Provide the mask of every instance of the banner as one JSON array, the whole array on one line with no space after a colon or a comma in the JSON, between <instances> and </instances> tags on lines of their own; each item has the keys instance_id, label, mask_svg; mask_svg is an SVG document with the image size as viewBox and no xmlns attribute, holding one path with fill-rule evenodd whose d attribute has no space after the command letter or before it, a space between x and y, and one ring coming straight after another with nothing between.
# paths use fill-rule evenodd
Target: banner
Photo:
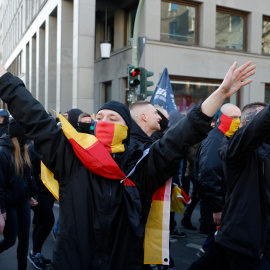
<instances>
[{"instance_id":1,"label":"banner","mask_svg":"<svg viewBox=\"0 0 270 270\"><path fill-rule=\"evenodd\" d=\"M163 108L169 113L174 110L177 110L171 84L167 68L165 67L159 81L157 86L152 96L150 101L152 105L156 104Z\"/></svg>"}]
</instances>

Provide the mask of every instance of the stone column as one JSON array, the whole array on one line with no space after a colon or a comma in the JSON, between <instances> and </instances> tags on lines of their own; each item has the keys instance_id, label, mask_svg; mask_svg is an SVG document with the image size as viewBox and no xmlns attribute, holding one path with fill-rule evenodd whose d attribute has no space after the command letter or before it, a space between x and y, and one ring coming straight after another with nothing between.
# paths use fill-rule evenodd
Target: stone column
<instances>
[{"instance_id":1,"label":"stone column","mask_svg":"<svg viewBox=\"0 0 270 270\"><path fill-rule=\"evenodd\" d=\"M45 48L45 109L48 111L52 110L50 109L56 110L56 75L57 67L56 69L57 64L56 60L57 56L56 50L57 46L57 18L52 16L49 16L46 21L45 36L46 43Z\"/></svg>"},{"instance_id":2,"label":"stone column","mask_svg":"<svg viewBox=\"0 0 270 270\"><path fill-rule=\"evenodd\" d=\"M216 3L205 2L200 6L200 24L199 29L200 29L199 38L199 45L203 47L214 48L215 48L215 44L216 26ZM199 18L196 18L197 21Z\"/></svg>"},{"instance_id":3,"label":"stone column","mask_svg":"<svg viewBox=\"0 0 270 270\"><path fill-rule=\"evenodd\" d=\"M29 86L30 71L29 66L30 62L29 60L30 56L29 51L29 43L27 43L25 47L25 84L27 89L29 89L30 85Z\"/></svg>"},{"instance_id":4,"label":"stone column","mask_svg":"<svg viewBox=\"0 0 270 270\"><path fill-rule=\"evenodd\" d=\"M77 107L86 112L92 112L94 109L94 55L95 33L95 0L84 1L80 0L74 0L74 17L73 40L73 102L72 106Z\"/></svg>"},{"instance_id":5,"label":"stone column","mask_svg":"<svg viewBox=\"0 0 270 270\"><path fill-rule=\"evenodd\" d=\"M256 13L255 11L250 13L247 20L248 22L247 45L248 43L247 51L250 53L261 54L262 52L262 14L260 13Z\"/></svg>"},{"instance_id":6,"label":"stone column","mask_svg":"<svg viewBox=\"0 0 270 270\"><path fill-rule=\"evenodd\" d=\"M37 34L37 48L36 67L37 72L36 81L36 88L37 86L36 94L36 98L41 102L44 107L45 103L45 92L44 94L45 86L45 29L44 25L42 29L42 27L38 29Z\"/></svg>"},{"instance_id":7,"label":"stone column","mask_svg":"<svg viewBox=\"0 0 270 270\"><path fill-rule=\"evenodd\" d=\"M36 35L35 35L30 39L29 46L29 89L35 99L36 97Z\"/></svg>"},{"instance_id":8,"label":"stone column","mask_svg":"<svg viewBox=\"0 0 270 270\"><path fill-rule=\"evenodd\" d=\"M68 1L64 1L60 0L57 9L57 77L56 81L57 85L56 96L56 110L63 112L72 108L72 102L70 98L72 95L72 64L73 42L73 37L72 33L73 29L73 3Z\"/></svg>"}]
</instances>

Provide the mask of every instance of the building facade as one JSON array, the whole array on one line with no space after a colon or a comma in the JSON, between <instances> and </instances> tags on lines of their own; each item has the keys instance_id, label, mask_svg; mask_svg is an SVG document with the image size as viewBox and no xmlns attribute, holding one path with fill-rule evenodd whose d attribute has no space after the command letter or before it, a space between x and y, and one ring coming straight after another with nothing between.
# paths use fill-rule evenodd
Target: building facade
<instances>
[{"instance_id":1,"label":"building facade","mask_svg":"<svg viewBox=\"0 0 270 270\"><path fill-rule=\"evenodd\" d=\"M89 113L95 112L105 102L112 99L127 103L128 84L127 73L127 65L132 63L132 42L134 22L139 0L32 0L3 0L2 11L2 30L3 62L5 67L14 74L22 78L30 92L43 104L46 110L52 109L63 112L71 108L77 107ZM182 110L200 102L218 87L230 66L237 60L239 66L250 59L257 67L252 83L227 100L242 107L247 103L257 101L270 101L270 0L260 0L260 4L252 0L203 0L199 1L165 0L145 0L141 15L139 33L139 66L155 73L150 80L154 82L154 86L148 89L154 91L165 65L169 72L177 107ZM101 59L100 42L106 39L112 44L110 59Z\"/></svg>"}]
</instances>

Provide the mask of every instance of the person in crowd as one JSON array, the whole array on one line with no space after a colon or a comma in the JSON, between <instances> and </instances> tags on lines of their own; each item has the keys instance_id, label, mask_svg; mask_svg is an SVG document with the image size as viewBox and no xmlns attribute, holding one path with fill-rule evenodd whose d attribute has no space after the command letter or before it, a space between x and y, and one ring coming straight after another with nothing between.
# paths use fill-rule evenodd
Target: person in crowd
<instances>
[{"instance_id":1,"label":"person in crowd","mask_svg":"<svg viewBox=\"0 0 270 270\"><path fill-rule=\"evenodd\" d=\"M0 109L0 137L8 132L9 116L9 115L8 111L4 109Z\"/></svg>"},{"instance_id":2,"label":"person in crowd","mask_svg":"<svg viewBox=\"0 0 270 270\"><path fill-rule=\"evenodd\" d=\"M224 167L224 171L227 187L226 201L222 214L222 221L216 236L217 242L225 248L223 250L226 255L230 269L234 270L239 269L270 269L270 202L269 198L270 190L269 180L270 176L270 164L269 160L270 144L269 138L270 126L270 108L268 104L259 102L255 102L245 106L242 111L241 123L243 125L219 151Z\"/></svg>"},{"instance_id":3,"label":"person in crowd","mask_svg":"<svg viewBox=\"0 0 270 270\"><path fill-rule=\"evenodd\" d=\"M41 159L35 150L34 144L30 144L28 147L29 156L31 161L33 178L38 188L38 198L37 196L38 205L31 208L34 212L35 216L35 224L33 230L32 238L33 244L33 249L29 252L28 258L33 265L37 269L47 269L45 268L51 264L51 260L45 258L41 252L43 245L47 238L54 225L54 218L53 207L55 199L48 189L45 186L40 178L41 171L40 167Z\"/></svg>"},{"instance_id":4,"label":"person in crowd","mask_svg":"<svg viewBox=\"0 0 270 270\"><path fill-rule=\"evenodd\" d=\"M187 234L178 230L176 227L177 226L177 222L175 220L175 212L170 212L170 236L173 237L178 237L183 238L187 236ZM183 171L183 169L185 162L184 162L186 150L186 148L183 153L183 158L180 163L179 166L179 170L173 175L172 176L172 187L175 185L180 186L180 178ZM179 112L175 110L176 111L171 111L169 115L168 114L169 119L168 123L168 127L170 127L178 123L184 116Z\"/></svg>"},{"instance_id":5,"label":"person in crowd","mask_svg":"<svg viewBox=\"0 0 270 270\"><path fill-rule=\"evenodd\" d=\"M131 135L131 145L138 148L144 150L151 147L152 143L158 139L161 139L168 127L169 119L168 120L169 115L165 109L159 108L155 109L155 108L150 102L146 101L138 101L130 105L130 110L131 116L133 120L132 127L130 135ZM145 269L157 269L155 270L172 269L174 266L174 262L170 255L170 262L169 266L163 265L152 264L143 268ZM181 237L187 236L183 232L182 236L181 233L177 231L178 234L175 233L176 236ZM150 203L153 197L149 197ZM173 229L178 230L176 228Z\"/></svg>"},{"instance_id":6,"label":"person in crowd","mask_svg":"<svg viewBox=\"0 0 270 270\"><path fill-rule=\"evenodd\" d=\"M55 121L51 119L38 101L33 98L20 79L7 72L0 65L0 98L7 103L9 111L18 122L24 127L26 134L35 142L35 146L42 155L42 161L53 174L55 179L59 182L60 221L61 233L57 238L54 252L53 263L54 269L143 269L143 245L145 221L150 207L148 198L159 188L177 171L181 160L184 147L192 145L204 139L209 131L211 119L224 101L244 85L249 84L252 80L248 78L255 73L255 66L248 62L236 69L236 61L230 68L219 88L199 106L195 106L183 120L168 130L162 138L151 145L149 152L143 156L128 149L131 125L131 118L128 108L120 102L112 101L105 103L98 111L96 117L95 137L84 133L90 139L77 142L64 133L67 129L63 131L55 126ZM71 134L77 138L81 137L82 133L76 133L73 129ZM84 154L80 155L76 149L81 149ZM118 140L108 139L110 137Z\"/></svg>"},{"instance_id":7,"label":"person in crowd","mask_svg":"<svg viewBox=\"0 0 270 270\"><path fill-rule=\"evenodd\" d=\"M207 228L208 236L203 246L200 250L201 255L206 252L207 252L212 248L215 241L215 236L216 228L220 223L222 211L224 204L224 198L226 191L222 162L218 154L218 149L225 138L229 139L240 126L241 111L235 104L227 103L220 108L221 113L215 128L209 132L207 138L203 140L196 154L194 171L195 179L195 185L199 191L201 202L201 212L203 221Z\"/></svg>"},{"instance_id":8,"label":"person in crowd","mask_svg":"<svg viewBox=\"0 0 270 270\"><path fill-rule=\"evenodd\" d=\"M212 269L231 270L242 269L262 270L270 268L269 253L269 214L267 209L269 208L269 202L267 194L269 187L267 184L269 176L269 159L268 155L269 151L269 130L268 123L270 119L269 105L261 102L256 102L245 105L242 111L241 122L242 128L238 129L228 142L228 140L224 140L219 149L219 154L223 163L223 167L227 191L225 198L225 204L222 211L222 217L220 226L215 236L216 240L214 247L197 261L191 265L190 270L201 270Z\"/></svg>"},{"instance_id":9,"label":"person in crowd","mask_svg":"<svg viewBox=\"0 0 270 270\"><path fill-rule=\"evenodd\" d=\"M185 229L192 230L196 230L197 228L192 224L191 219L192 214L196 206L200 201L200 197L197 191L197 190L193 184L191 195L191 203L186 206L185 208L183 217L180 223ZM184 176L184 178L188 178L192 183L194 183L194 176L193 172L194 166L194 160L197 152L200 145L200 143L198 143L188 148L186 153L187 167L186 172ZM200 226L199 230L200 232L204 232L204 228L205 226L202 220L202 218L200 218Z\"/></svg>"},{"instance_id":10,"label":"person in crowd","mask_svg":"<svg viewBox=\"0 0 270 270\"><path fill-rule=\"evenodd\" d=\"M85 113L80 114L78 118L78 126L77 131L79 132L86 133L94 135L94 126L95 122L88 113L84 112Z\"/></svg>"},{"instance_id":11,"label":"person in crowd","mask_svg":"<svg viewBox=\"0 0 270 270\"><path fill-rule=\"evenodd\" d=\"M160 130L157 131L152 134L152 136L154 140L159 139L161 139L168 128L169 120L169 115L167 111L163 108L158 108L160 107L156 108L158 113L161 118L160 123L159 121L160 126Z\"/></svg>"},{"instance_id":12,"label":"person in crowd","mask_svg":"<svg viewBox=\"0 0 270 270\"><path fill-rule=\"evenodd\" d=\"M183 217L180 224L186 229L191 230L196 230L197 228L192 224L191 220L192 214L196 206L200 201L200 196L196 187L196 183L194 183L194 161L198 150L200 145L200 143L198 143L188 148L186 156L187 164L187 168L185 177L189 178L193 184L193 186L191 194L191 203L186 206ZM208 234L206 226L202 220L201 207L200 208L200 218L199 220L200 224L199 228L199 232L203 234ZM216 116L214 116L211 122L211 127L213 128L215 127L216 119L217 121ZM197 254L198 255L202 254L200 250ZM220 110L216 113L217 114Z\"/></svg>"},{"instance_id":13,"label":"person in crowd","mask_svg":"<svg viewBox=\"0 0 270 270\"><path fill-rule=\"evenodd\" d=\"M68 119L67 119L72 126L77 130L78 128L78 124L79 116L83 113L80 109L76 108L74 108L68 111Z\"/></svg>"},{"instance_id":14,"label":"person in crowd","mask_svg":"<svg viewBox=\"0 0 270 270\"><path fill-rule=\"evenodd\" d=\"M0 254L14 245L18 236L17 258L18 262L18 270L27 270L27 257L29 241L30 219L30 205L34 207L39 203L34 198L37 192L37 189L31 174L31 162L28 154L26 142L27 138L22 127L14 120L9 123L8 134L10 135L3 135L0 140L0 200L1 214L4 215L5 221L5 227L3 233L4 239L0 241Z\"/></svg>"},{"instance_id":15,"label":"person in crowd","mask_svg":"<svg viewBox=\"0 0 270 270\"><path fill-rule=\"evenodd\" d=\"M65 111L63 115L65 118L66 119L68 120L68 115L69 111Z\"/></svg>"}]
</instances>

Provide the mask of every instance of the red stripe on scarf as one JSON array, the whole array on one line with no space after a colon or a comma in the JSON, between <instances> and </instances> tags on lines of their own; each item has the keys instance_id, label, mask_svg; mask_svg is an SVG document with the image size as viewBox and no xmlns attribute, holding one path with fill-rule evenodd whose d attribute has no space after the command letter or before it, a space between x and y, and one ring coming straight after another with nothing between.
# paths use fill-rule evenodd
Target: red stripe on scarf
<instances>
[{"instance_id":1,"label":"red stripe on scarf","mask_svg":"<svg viewBox=\"0 0 270 270\"><path fill-rule=\"evenodd\" d=\"M223 133L224 134L229 131L232 123L233 119L223 114L222 114L220 118L220 126L219 124L218 129L220 129Z\"/></svg>"},{"instance_id":2,"label":"red stripe on scarf","mask_svg":"<svg viewBox=\"0 0 270 270\"><path fill-rule=\"evenodd\" d=\"M112 151L111 147L114 137L115 130L115 126L113 125L107 125L107 123L105 122L100 122L98 126L97 124L95 130L95 135L98 139L105 147L109 153L112 153ZM104 132L103 125L106 125L107 132Z\"/></svg>"},{"instance_id":3,"label":"red stripe on scarf","mask_svg":"<svg viewBox=\"0 0 270 270\"><path fill-rule=\"evenodd\" d=\"M111 179L124 179L125 175L120 169L118 165L114 162L112 162L112 159L109 153L99 141L96 142L86 149L82 148L74 139L68 139L72 145L73 149L77 156L83 164L87 169L95 174Z\"/></svg>"}]
</instances>

